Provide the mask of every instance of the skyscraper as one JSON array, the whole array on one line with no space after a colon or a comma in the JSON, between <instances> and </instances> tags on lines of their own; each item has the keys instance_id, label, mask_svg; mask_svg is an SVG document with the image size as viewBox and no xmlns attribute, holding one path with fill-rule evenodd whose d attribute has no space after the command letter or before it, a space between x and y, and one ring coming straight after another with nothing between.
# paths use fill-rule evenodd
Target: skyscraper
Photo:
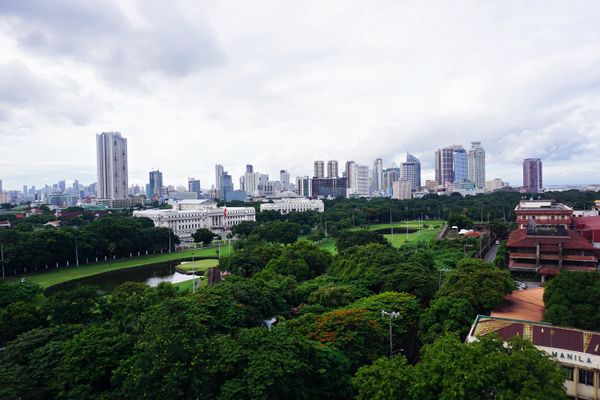
<instances>
[{"instance_id":1,"label":"skyscraper","mask_svg":"<svg viewBox=\"0 0 600 400\"><path fill-rule=\"evenodd\" d=\"M311 179L307 176L303 176L301 177L296 177L296 193L301 196L304 197L312 197L312 188Z\"/></svg>"},{"instance_id":2,"label":"skyscraper","mask_svg":"<svg viewBox=\"0 0 600 400\"><path fill-rule=\"evenodd\" d=\"M465 149L462 146L456 145L452 146L454 150L453 159L454 183L460 183L468 181L468 155Z\"/></svg>"},{"instance_id":3,"label":"skyscraper","mask_svg":"<svg viewBox=\"0 0 600 400\"><path fill-rule=\"evenodd\" d=\"M345 167L345 176L347 179L347 188L351 188L354 180L353 175L352 177L353 166L355 162L351 160L346 162Z\"/></svg>"},{"instance_id":4,"label":"skyscraper","mask_svg":"<svg viewBox=\"0 0 600 400\"><path fill-rule=\"evenodd\" d=\"M323 178L325 177L324 170L324 162L322 161L315 161L314 164L314 172L313 177L318 178Z\"/></svg>"},{"instance_id":5,"label":"skyscraper","mask_svg":"<svg viewBox=\"0 0 600 400\"><path fill-rule=\"evenodd\" d=\"M96 136L97 152L97 199L119 200L123 200L127 199L128 185L127 139L123 138L119 132L104 132Z\"/></svg>"},{"instance_id":6,"label":"skyscraper","mask_svg":"<svg viewBox=\"0 0 600 400\"><path fill-rule=\"evenodd\" d=\"M222 183L222 177L224 173L224 169L222 165L216 163L215 168L215 187L217 191L219 191L221 187ZM217 193L218 197L219 196L221 194Z\"/></svg>"},{"instance_id":7,"label":"skyscraper","mask_svg":"<svg viewBox=\"0 0 600 400\"><path fill-rule=\"evenodd\" d=\"M159 170L149 171L149 182L147 188L147 193L146 193L148 197L160 197L163 185L163 178L162 174Z\"/></svg>"},{"instance_id":8,"label":"skyscraper","mask_svg":"<svg viewBox=\"0 0 600 400\"><path fill-rule=\"evenodd\" d=\"M381 158L377 158L374 163L373 174L372 187L373 191L382 191L383 189L383 167L382 160Z\"/></svg>"},{"instance_id":9,"label":"skyscraper","mask_svg":"<svg viewBox=\"0 0 600 400\"><path fill-rule=\"evenodd\" d=\"M281 189L282 191L286 191L290 189L290 176L287 170L280 170L280 177Z\"/></svg>"},{"instance_id":10,"label":"skyscraper","mask_svg":"<svg viewBox=\"0 0 600 400\"><path fill-rule=\"evenodd\" d=\"M244 191L245 191L247 195L252 196L256 195L256 194L258 187L257 177L258 173L252 172L246 172L244 178Z\"/></svg>"},{"instance_id":11,"label":"skyscraper","mask_svg":"<svg viewBox=\"0 0 600 400\"><path fill-rule=\"evenodd\" d=\"M251 173L255 172L253 170L253 165L247 164L246 167L246 173Z\"/></svg>"},{"instance_id":12,"label":"skyscraper","mask_svg":"<svg viewBox=\"0 0 600 400\"><path fill-rule=\"evenodd\" d=\"M468 153L468 179L475 184L476 189L486 189L485 168L485 151L481 144L481 141L473 141Z\"/></svg>"},{"instance_id":13,"label":"skyscraper","mask_svg":"<svg viewBox=\"0 0 600 400\"><path fill-rule=\"evenodd\" d=\"M0 178L0 193L4 192L3 191L2 181Z\"/></svg>"},{"instance_id":14,"label":"skyscraper","mask_svg":"<svg viewBox=\"0 0 600 400\"><path fill-rule=\"evenodd\" d=\"M351 176L354 181L350 184L350 188L348 192L350 195L361 196L369 196L369 167L365 165L360 165L353 162L352 167Z\"/></svg>"},{"instance_id":15,"label":"skyscraper","mask_svg":"<svg viewBox=\"0 0 600 400\"><path fill-rule=\"evenodd\" d=\"M221 177L221 185L219 188L219 199L225 201L230 201L231 199L231 192L233 192L233 184L231 175L230 175L226 172L225 171Z\"/></svg>"},{"instance_id":16,"label":"skyscraper","mask_svg":"<svg viewBox=\"0 0 600 400\"><path fill-rule=\"evenodd\" d=\"M327 178L337 178L338 176L338 164L337 160L331 160L327 162Z\"/></svg>"},{"instance_id":17,"label":"skyscraper","mask_svg":"<svg viewBox=\"0 0 600 400\"><path fill-rule=\"evenodd\" d=\"M535 193L541 192L543 187L542 170L542 162L540 158L528 158L523 161L523 186L526 192Z\"/></svg>"},{"instance_id":18,"label":"skyscraper","mask_svg":"<svg viewBox=\"0 0 600 400\"><path fill-rule=\"evenodd\" d=\"M196 193L199 196L201 193L201 189L200 180L192 177L193 178L188 178L188 191Z\"/></svg>"},{"instance_id":19,"label":"skyscraper","mask_svg":"<svg viewBox=\"0 0 600 400\"><path fill-rule=\"evenodd\" d=\"M421 167L419 159L407 152L406 161L401 164L401 172L400 179L405 180L409 180L411 183L411 190L416 191L421 187Z\"/></svg>"}]
</instances>

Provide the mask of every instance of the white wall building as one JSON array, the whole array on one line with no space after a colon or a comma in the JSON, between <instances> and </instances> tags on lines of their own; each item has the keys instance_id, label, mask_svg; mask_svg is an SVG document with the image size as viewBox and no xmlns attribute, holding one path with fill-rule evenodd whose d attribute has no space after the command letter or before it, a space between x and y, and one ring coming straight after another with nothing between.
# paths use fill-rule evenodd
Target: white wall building
<instances>
[{"instance_id":1,"label":"white wall building","mask_svg":"<svg viewBox=\"0 0 600 400\"><path fill-rule=\"evenodd\" d=\"M191 241L191 237L198 229L205 228L210 230L217 234L222 234L233 226L238 224L243 221L255 221L255 211L254 207L217 207L216 203L209 200L189 200L175 201L168 203L173 206L173 209L157 209L136 211L132 212L134 217L146 217L151 219L156 227L163 227L172 229L175 234L183 241Z\"/></svg>"},{"instance_id":2,"label":"white wall building","mask_svg":"<svg viewBox=\"0 0 600 400\"><path fill-rule=\"evenodd\" d=\"M352 181L347 191L348 197L367 197L370 195L369 184L369 175L370 171L368 166L355 163L351 164L351 175Z\"/></svg>"},{"instance_id":3,"label":"white wall building","mask_svg":"<svg viewBox=\"0 0 600 400\"><path fill-rule=\"evenodd\" d=\"M486 192L492 192L500 190L504 187L504 182L499 178L494 178L494 179L487 181L486 182Z\"/></svg>"},{"instance_id":4,"label":"white wall building","mask_svg":"<svg viewBox=\"0 0 600 400\"><path fill-rule=\"evenodd\" d=\"M286 199L276 200L272 203L260 204L260 211L272 210L280 212L282 214L286 214L290 212L300 212L309 211L324 212L324 204L322 200L311 200L303 198L284 198Z\"/></svg>"},{"instance_id":5,"label":"white wall building","mask_svg":"<svg viewBox=\"0 0 600 400\"><path fill-rule=\"evenodd\" d=\"M468 180L475 184L476 189L486 189L485 170L485 151L482 146L480 141L473 141L471 147L468 152Z\"/></svg>"},{"instance_id":6,"label":"white wall building","mask_svg":"<svg viewBox=\"0 0 600 400\"><path fill-rule=\"evenodd\" d=\"M127 139L123 138L119 132L106 132L96 135L97 153L97 199L108 200L125 200L128 196L128 173L127 150Z\"/></svg>"}]
</instances>

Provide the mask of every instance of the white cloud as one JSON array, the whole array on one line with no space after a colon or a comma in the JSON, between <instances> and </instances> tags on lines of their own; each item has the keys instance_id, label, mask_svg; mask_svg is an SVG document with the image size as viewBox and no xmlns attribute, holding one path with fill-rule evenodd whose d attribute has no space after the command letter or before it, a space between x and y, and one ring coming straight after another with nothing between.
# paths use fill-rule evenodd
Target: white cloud
<instances>
[{"instance_id":1,"label":"white cloud","mask_svg":"<svg viewBox=\"0 0 600 400\"><path fill-rule=\"evenodd\" d=\"M23 90L0 91L0 141L0 178L9 186L75 177L88 182L95 180L94 134L104 130L120 130L129 140L131 181L145 182L149 168L160 167L168 183L182 184L187 176L200 177L205 188L214 181L214 163L223 163L236 180L247 162L277 177L279 169L288 169L293 176L311 173L313 159L355 160L369 165L379 156L389 166L410 151L422 160L424 170L432 171L434 149L451 144L482 140L488 154L488 178L499 177L519 185L522 157L543 157L546 183L597 181L600 128L600 51L599 4L592 2L565 3L559 2L376 2L342 1L318 2L147 1L109 2L62 0L58 2L6 0L0 4L0 43L9 50L0 55L0 64L19 70L20 74L0 67L0 88L17 86ZM13 154L25 154L36 160L48 160L43 179L36 164L27 163ZM11 140L26 131L28 140Z\"/></svg>"}]
</instances>

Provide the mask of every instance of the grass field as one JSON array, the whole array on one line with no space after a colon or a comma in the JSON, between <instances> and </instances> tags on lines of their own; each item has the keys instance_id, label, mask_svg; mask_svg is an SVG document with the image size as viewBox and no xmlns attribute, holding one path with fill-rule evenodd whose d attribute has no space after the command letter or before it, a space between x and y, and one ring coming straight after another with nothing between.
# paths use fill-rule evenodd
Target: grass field
<instances>
[{"instance_id":1,"label":"grass field","mask_svg":"<svg viewBox=\"0 0 600 400\"><path fill-rule=\"evenodd\" d=\"M185 262L176 267L178 269L183 270L188 272L192 272L194 270L198 272L201 271L206 272L209 268L218 266L219 260L217 259L204 259L202 260L196 260L193 262Z\"/></svg>"},{"instance_id":2,"label":"grass field","mask_svg":"<svg viewBox=\"0 0 600 400\"><path fill-rule=\"evenodd\" d=\"M445 223L445 221L437 220L427 220L423 221L417 220L413 220L409 221L405 221L392 223L395 229L408 228L406 227L415 229L418 228L424 224L428 225L429 228L440 229ZM368 226L368 230L374 230L390 228L392 227L392 224L385 223L383 224L374 224ZM353 228L350 230L359 230L364 228L357 227L359 228Z\"/></svg>"},{"instance_id":3,"label":"grass field","mask_svg":"<svg viewBox=\"0 0 600 400\"><path fill-rule=\"evenodd\" d=\"M93 264L84 264L77 267L72 267L62 268L52 271L26 276L26 279L43 287L43 288L67 281L81 278L119 269L129 268L181 259L192 258L192 252L194 256L217 256L217 248L210 248L208 249L196 249L170 253L166 253L139 257L131 259L118 260Z\"/></svg>"}]
</instances>

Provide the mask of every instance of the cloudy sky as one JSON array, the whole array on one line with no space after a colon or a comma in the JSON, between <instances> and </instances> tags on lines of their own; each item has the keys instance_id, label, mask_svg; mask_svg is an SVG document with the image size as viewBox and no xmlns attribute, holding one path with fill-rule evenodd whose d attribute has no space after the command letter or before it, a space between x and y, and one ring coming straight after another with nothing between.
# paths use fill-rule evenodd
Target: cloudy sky
<instances>
[{"instance_id":1,"label":"cloudy sky","mask_svg":"<svg viewBox=\"0 0 600 400\"><path fill-rule=\"evenodd\" d=\"M161 168L166 184L185 184L188 176L200 177L204 188L214 183L214 163L222 163L236 181L248 162L257 170L277 176L280 169L289 169L291 176L311 174L314 159L352 160L371 165L374 159L382 156L385 167L401 161L408 150L422 160L425 180L433 177L433 151L456 142L468 148L470 141L481 140L487 152L488 178L500 177L519 186L523 157L542 157L546 184L600 183L600 2L554 1L301 1L1 0L0 7L0 175L6 189L76 178L87 184L95 181L95 133L118 130L128 139L130 183L144 184L150 169Z\"/></svg>"}]
</instances>

